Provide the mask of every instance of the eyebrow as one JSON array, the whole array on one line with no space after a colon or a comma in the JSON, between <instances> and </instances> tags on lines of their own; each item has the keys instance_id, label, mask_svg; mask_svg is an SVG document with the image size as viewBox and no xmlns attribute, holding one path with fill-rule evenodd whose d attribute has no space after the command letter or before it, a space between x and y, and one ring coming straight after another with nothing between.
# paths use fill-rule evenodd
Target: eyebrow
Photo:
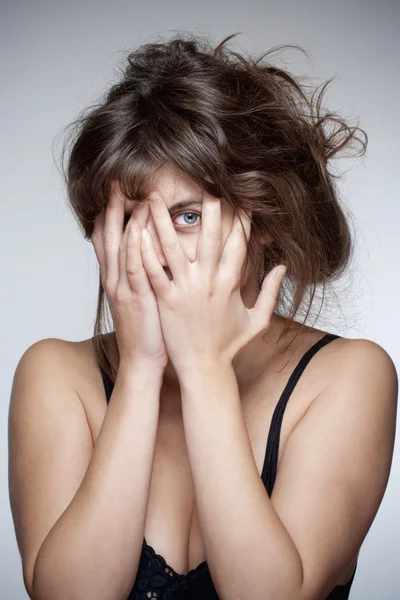
<instances>
[{"instance_id":1,"label":"eyebrow","mask_svg":"<svg viewBox=\"0 0 400 600\"><path fill-rule=\"evenodd\" d=\"M195 197L188 198L185 200L180 201L174 204L169 207L168 208L169 213L170 213L175 210L184 208L188 206L191 206L196 205L200 207L202 204L202 199L199 197L193 196ZM133 211L129 210L125 210L126 213L129 214Z\"/></svg>"},{"instance_id":2,"label":"eyebrow","mask_svg":"<svg viewBox=\"0 0 400 600\"><path fill-rule=\"evenodd\" d=\"M168 208L169 212L173 211L174 210L184 208L187 206L192 205L197 205L201 207L202 203L201 199L197 197L192 197L194 198L189 198L185 200L181 201L178 202L169 207Z\"/></svg>"},{"instance_id":3,"label":"eyebrow","mask_svg":"<svg viewBox=\"0 0 400 600\"><path fill-rule=\"evenodd\" d=\"M202 205L202 198L197 196L193 196L195 197L188 198L185 200L180 201L168 207L168 211L170 214L175 210L184 208L188 206L192 206L195 205L201 207ZM125 208L125 215L126 217L130 216L130 215L132 211L133 210Z\"/></svg>"}]
</instances>

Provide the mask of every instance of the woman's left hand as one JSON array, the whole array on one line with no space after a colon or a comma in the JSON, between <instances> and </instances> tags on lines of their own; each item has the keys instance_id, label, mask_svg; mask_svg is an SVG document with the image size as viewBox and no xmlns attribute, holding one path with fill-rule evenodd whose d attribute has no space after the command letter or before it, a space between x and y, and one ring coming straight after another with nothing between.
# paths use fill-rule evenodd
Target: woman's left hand
<instances>
[{"instance_id":1,"label":"woman's left hand","mask_svg":"<svg viewBox=\"0 0 400 600\"><path fill-rule=\"evenodd\" d=\"M252 221L242 209L238 209L244 225L245 236L236 211L231 230L221 257L222 243L221 200L204 198L202 205L202 225L197 250L197 259L193 262L189 261L177 235L164 200L149 200L150 207L157 233L173 279L169 279L159 260L149 230L142 230L142 254L143 264L156 295L164 339L169 357L178 375L189 366L214 364L215 360L231 364L237 355L255 336L268 329L271 316L276 305L285 269L281 264L267 274L254 307L249 309L243 303L240 289L242 269L246 254ZM281 266L283 273L278 275Z\"/></svg>"}]
</instances>

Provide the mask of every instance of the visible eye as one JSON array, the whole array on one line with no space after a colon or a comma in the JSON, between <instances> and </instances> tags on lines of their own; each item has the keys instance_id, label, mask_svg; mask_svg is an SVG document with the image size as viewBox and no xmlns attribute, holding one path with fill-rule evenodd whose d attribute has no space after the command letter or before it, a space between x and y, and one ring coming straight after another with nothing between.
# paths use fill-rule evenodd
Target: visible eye
<instances>
[{"instance_id":1,"label":"visible eye","mask_svg":"<svg viewBox=\"0 0 400 600\"><path fill-rule=\"evenodd\" d=\"M182 229L193 227L199 224L199 218L202 216L196 212L191 211L187 211L176 215L175 219L184 215L189 215L189 218L187 218L186 223L182 225L178 224L178 226ZM131 217L131 213L127 213L129 214L125 214L124 218L123 227L124 231Z\"/></svg>"},{"instance_id":2,"label":"visible eye","mask_svg":"<svg viewBox=\"0 0 400 600\"><path fill-rule=\"evenodd\" d=\"M182 213L181 213L177 216L180 217L184 215L189 215L189 223L183 224L185 225L180 225L180 227L187 228L189 228L199 224L199 221L193 222L193 221L196 217L200 219L201 215L195 212L191 211L187 211Z\"/></svg>"}]
</instances>

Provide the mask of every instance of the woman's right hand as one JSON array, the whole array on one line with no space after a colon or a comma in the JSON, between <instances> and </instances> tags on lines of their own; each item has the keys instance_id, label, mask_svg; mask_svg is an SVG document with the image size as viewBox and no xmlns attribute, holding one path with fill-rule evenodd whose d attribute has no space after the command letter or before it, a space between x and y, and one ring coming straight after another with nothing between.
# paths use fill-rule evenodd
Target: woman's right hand
<instances>
[{"instance_id":1,"label":"woman's right hand","mask_svg":"<svg viewBox=\"0 0 400 600\"><path fill-rule=\"evenodd\" d=\"M124 232L125 201L120 188L116 185L105 210L96 217L91 238L100 267L101 282L109 302L115 328L121 364L131 364L145 361L155 367L164 370L168 362L168 357L162 332L156 298L143 265L141 254L141 229L146 226L149 213L148 202L136 202ZM131 231L131 223L138 224L138 232L136 236Z\"/></svg>"}]
</instances>

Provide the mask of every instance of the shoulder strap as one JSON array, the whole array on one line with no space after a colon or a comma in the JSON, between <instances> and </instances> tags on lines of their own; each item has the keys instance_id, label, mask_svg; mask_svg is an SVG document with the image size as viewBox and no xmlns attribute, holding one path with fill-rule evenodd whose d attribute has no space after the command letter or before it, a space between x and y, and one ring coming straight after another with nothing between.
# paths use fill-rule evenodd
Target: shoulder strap
<instances>
[{"instance_id":1,"label":"shoulder strap","mask_svg":"<svg viewBox=\"0 0 400 600\"><path fill-rule=\"evenodd\" d=\"M281 426L285 409L290 396L306 366L317 351L333 340L342 336L328 333L313 345L302 357L290 377L275 408L271 422L266 449L266 453L261 478L266 488L268 495L271 496L276 477L280 436Z\"/></svg>"}]
</instances>

